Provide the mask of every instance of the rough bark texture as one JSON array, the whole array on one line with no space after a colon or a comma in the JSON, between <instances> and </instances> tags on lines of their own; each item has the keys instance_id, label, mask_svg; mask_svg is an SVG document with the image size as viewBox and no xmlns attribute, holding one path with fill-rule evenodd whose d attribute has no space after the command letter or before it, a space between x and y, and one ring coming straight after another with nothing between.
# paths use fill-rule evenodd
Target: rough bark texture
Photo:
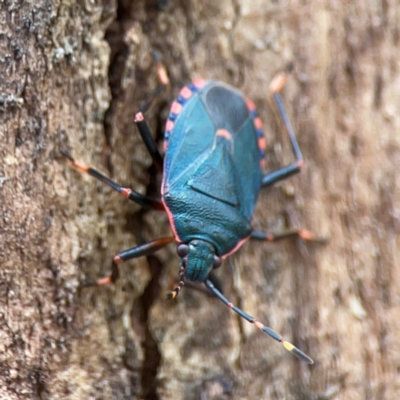
<instances>
[{"instance_id":1,"label":"rough bark texture","mask_svg":"<svg viewBox=\"0 0 400 400\"><path fill-rule=\"evenodd\" d=\"M400 242L400 177L400 7L398 0L292 1L239 0L171 1L15 1L0 3L0 263L0 398L15 399L345 399L398 399L400 391L400 322ZM269 81L291 61L296 66L283 95L307 163L301 174L261 194L253 223L257 230L275 231L304 226L330 238L326 247L294 241L275 245L248 243L218 271L228 297L311 355L317 363L311 367L301 363L253 326L241 320L218 301L199 292L185 289L174 303L163 298L177 277L178 261L173 245L153 256L124 264L120 281L113 288L79 289L80 281L108 274L114 253L171 232L164 214L143 211L92 179L73 170L59 154L66 147L78 159L95 166L124 185L154 196L159 183L133 123L134 111L156 86L155 71L150 49L161 51L171 79L171 90L147 116L153 131L161 139L168 106L181 86L196 76L224 80L242 89L255 102L264 121L268 143L267 166L271 170L292 160L288 139L280 135L266 101Z\"/></svg>"}]
</instances>

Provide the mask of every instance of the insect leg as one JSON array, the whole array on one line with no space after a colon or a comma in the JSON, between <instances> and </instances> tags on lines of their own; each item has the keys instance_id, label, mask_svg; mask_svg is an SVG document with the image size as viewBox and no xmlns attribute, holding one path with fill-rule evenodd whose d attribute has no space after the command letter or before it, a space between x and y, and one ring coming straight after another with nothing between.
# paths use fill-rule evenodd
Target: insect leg
<instances>
[{"instance_id":1,"label":"insect leg","mask_svg":"<svg viewBox=\"0 0 400 400\"><path fill-rule=\"evenodd\" d=\"M288 351L303 361L307 362L309 364L313 364L314 362L311 358L292 344L284 340L280 335L270 328L266 326L239 308L235 306L213 285L211 281L207 279L204 283L208 289L209 289L226 305L240 316L249 322L254 324L257 328L261 330L277 341L281 343Z\"/></svg>"},{"instance_id":2,"label":"insect leg","mask_svg":"<svg viewBox=\"0 0 400 400\"><path fill-rule=\"evenodd\" d=\"M102 286L107 285L113 283L117 280L119 276L119 272L118 265L125 261L135 258L152 254L165 246L173 241L174 241L174 237L164 237L136 247L134 247L129 249L121 252L114 257L112 264L112 272L110 276L104 277L92 282L88 281L83 282L82 286L86 287L91 286Z\"/></svg>"},{"instance_id":3,"label":"insect leg","mask_svg":"<svg viewBox=\"0 0 400 400\"><path fill-rule=\"evenodd\" d=\"M274 78L270 85L270 100L271 100L273 109L277 112L280 121L283 126L282 130L286 130L289 136L293 152L296 158L296 162L291 164L276 171L269 173L262 178L262 186L268 186L287 178L299 172L304 163L302 154L289 119L279 93L285 85L290 68L288 68Z\"/></svg>"},{"instance_id":4,"label":"insect leg","mask_svg":"<svg viewBox=\"0 0 400 400\"><path fill-rule=\"evenodd\" d=\"M153 55L156 61L157 67L157 72L159 83L159 85L150 98L139 110L136 114L134 120L144 143L155 165L159 171L163 171L163 158L158 150L157 145L153 137L146 121L144 115L164 92L165 92L169 85L169 79L165 68L161 62L161 57L157 52L153 52Z\"/></svg>"},{"instance_id":5,"label":"insect leg","mask_svg":"<svg viewBox=\"0 0 400 400\"><path fill-rule=\"evenodd\" d=\"M290 230L282 232L278 234L266 233L255 231L252 232L250 238L252 239L270 242L275 242L279 241L283 239L292 238L299 238L309 242L315 242L323 244L327 242L327 238L318 236L311 231L304 229L293 229L295 230Z\"/></svg>"},{"instance_id":6,"label":"insect leg","mask_svg":"<svg viewBox=\"0 0 400 400\"><path fill-rule=\"evenodd\" d=\"M61 149L61 153L67 158L68 158L75 168L90 175L100 181L109 186L116 191L126 198L135 202L141 206L145 208L149 208L159 210L164 210L164 207L161 201L150 198L141 194L137 192L132 189L123 187L117 183L110 179L105 176L96 170L92 168L87 166L83 163L74 159L67 151Z\"/></svg>"}]
</instances>

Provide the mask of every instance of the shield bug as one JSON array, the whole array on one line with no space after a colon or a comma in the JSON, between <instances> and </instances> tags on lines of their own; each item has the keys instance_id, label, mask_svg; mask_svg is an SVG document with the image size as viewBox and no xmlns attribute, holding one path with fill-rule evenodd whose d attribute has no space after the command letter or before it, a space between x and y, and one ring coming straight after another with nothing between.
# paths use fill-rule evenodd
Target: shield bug
<instances>
[{"instance_id":1,"label":"shield bug","mask_svg":"<svg viewBox=\"0 0 400 400\"><path fill-rule=\"evenodd\" d=\"M75 167L108 185L125 197L144 207L165 211L168 216L173 236L161 238L121 252L114 257L111 275L86 285L104 285L114 282L118 277L118 264L130 259L151 254L175 240L177 244L177 253L180 258L179 282L168 297L175 298L181 290L185 281L203 282L210 291L232 310L280 343L290 352L305 362L312 364L313 360L270 328L232 304L214 285L210 276L211 271L219 267L224 259L239 249L246 240L253 239L271 242L294 236L308 241L321 240L308 230L293 230L277 235L253 231L251 220L259 191L263 186L270 186L299 172L303 164L303 158L296 138L287 116L279 93L284 85L289 71L281 72L270 84L270 97L288 135L296 161L275 171L264 174L265 140L263 136L262 123L253 102L236 89L222 82L197 80L182 88L176 100L172 103L164 134L164 158L160 153L151 133L144 116L158 95L168 87L169 80L165 69L156 53L157 70L160 84L150 100L135 114L135 122L155 165L163 174L161 189L161 200L151 199L131 189L123 187L97 171L76 160L67 151L61 151Z\"/></svg>"}]
</instances>

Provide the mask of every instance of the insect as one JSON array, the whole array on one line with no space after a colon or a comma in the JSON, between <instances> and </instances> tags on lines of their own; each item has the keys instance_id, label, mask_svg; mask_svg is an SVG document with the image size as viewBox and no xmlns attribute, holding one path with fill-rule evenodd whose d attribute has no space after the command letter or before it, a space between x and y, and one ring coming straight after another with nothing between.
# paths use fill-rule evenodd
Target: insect
<instances>
[{"instance_id":1,"label":"insect","mask_svg":"<svg viewBox=\"0 0 400 400\"><path fill-rule=\"evenodd\" d=\"M179 282L173 291L169 293L169 298L175 298L184 286L185 280L204 283L209 290L233 311L283 345L288 351L309 364L314 363L311 358L270 328L231 303L213 283L210 277L211 271L219 267L224 259L237 250L249 238L271 242L294 236L310 241L320 240L309 230L295 230L276 235L254 231L251 225L251 221L259 190L298 173L303 165L302 155L279 94L287 79L288 71L283 71L270 84L270 96L288 134L296 161L289 165L264 175L265 140L263 136L262 123L254 104L238 90L224 83L213 81L196 80L182 88L176 100L172 103L164 134L164 159L160 154L144 116L158 95L168 87L169 80L165 69L156 53L157 72L160 84L153 96L135 115L135 123L155 165L163 174L161 189L161 201L144 196L129 188L123 187L97 171L76 160L66 151L61 151L75 167L108 185L125 197L144 207L166 211L174 236L161 238L121 252L114 257L111 275L86 284L100 286L115 282L119 275L118 264L131 259L151 254L174 241L177 243L177 253L180 258Z\"/></svg>"}]
</instances>

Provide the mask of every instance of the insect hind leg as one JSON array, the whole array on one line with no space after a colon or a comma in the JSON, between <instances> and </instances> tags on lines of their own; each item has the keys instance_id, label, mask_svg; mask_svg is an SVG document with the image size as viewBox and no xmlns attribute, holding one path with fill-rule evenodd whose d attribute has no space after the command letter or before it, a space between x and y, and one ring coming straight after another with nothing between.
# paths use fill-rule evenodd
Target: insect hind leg
<instances>
[{"instance_id":1,"label":"insect hind leg","mask_svg":"<svg viewBox=\"0 0 400 400\"><path fill-rule=\"evenodd\" d=\"M262 178L262 186L269 186L277 182L285 179L299 172L303 166L304 163L302 154L297 140L279 93L282 90L286 83L288 75L292 68L292 64L275 77L271 83L269 88L270 96L269 96L272 107L276 114L280 123L281 130L288 133L293 153L297 161L287 166L283 167L276 171L269 173Z\"/></svg>"},{"instance_id":2,"label":"insect hind leg","mask_svg":"<svg viewBox=\"0 0 400 400\"><path fill-rule=\"evenodd\" d=\"M292 229L294 230L288 230L277 234L266 232L267 233L256 231L252 231L250 238L252 239L264 241L269 242L277 242L286 239L294 238L298 238L308 242L314 242L324 244L329 240L326 237L318 236L313 232L306 229Z\"/></svg>"}]
</instances>

